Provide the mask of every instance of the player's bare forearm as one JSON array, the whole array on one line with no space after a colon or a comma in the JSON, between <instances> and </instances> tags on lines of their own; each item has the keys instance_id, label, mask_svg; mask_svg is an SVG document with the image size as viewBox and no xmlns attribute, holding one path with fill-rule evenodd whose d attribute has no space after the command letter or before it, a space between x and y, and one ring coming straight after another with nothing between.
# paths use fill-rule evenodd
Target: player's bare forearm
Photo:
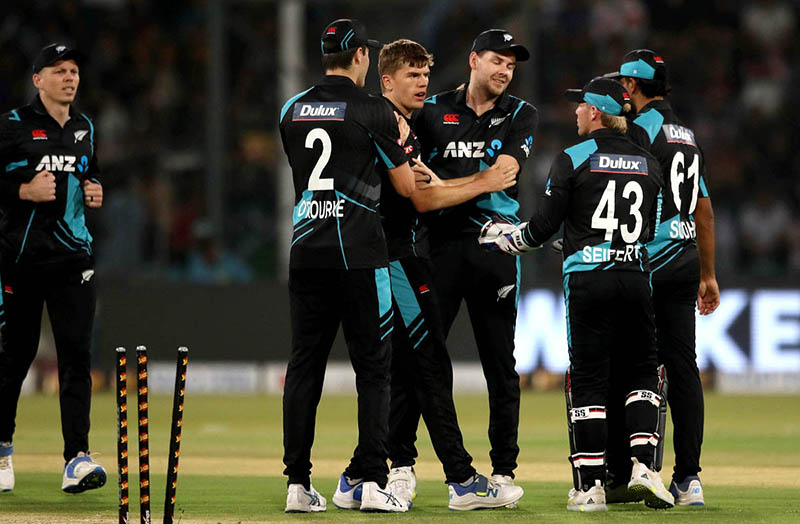
<instances>
[{"instance_id":1,"label":"player's bare forearm","mask_svg":"<svg viewBox=\"0 0 800 524\"><path fill-rule=\"evenodd\" d=\"M399 195L408 198L415 192L416 185L414 172L411 169L407 161L406 163L388 170L390 179L393 186Z\"/></svg>"},{"instance_id":2,"label":"player's bare forearm","mask_svg":"<svg viewBox=\"0 0 800 524\"><path fill-rule=\"evenodd\" d=\"M697 301L698 310L702 316L713 313L720 303L720 293L715 274L715 249L713 209L709 198L699 198L694 216L697 230L697 243L700 266L700 280Z\"/></svg>"}]
</instances>

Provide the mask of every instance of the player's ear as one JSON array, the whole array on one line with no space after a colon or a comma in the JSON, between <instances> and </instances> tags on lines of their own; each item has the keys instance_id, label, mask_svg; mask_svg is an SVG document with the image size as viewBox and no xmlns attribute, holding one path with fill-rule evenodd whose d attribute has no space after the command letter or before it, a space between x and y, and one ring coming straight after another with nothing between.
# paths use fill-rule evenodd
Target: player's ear
<instances>
[{"instance_id":1,"label":"player's ear","mask_svg":"<svg viewBox=\"0 0 800 524\"><path fill-rule=\"evenodd\" d=\"M39 88L39 82L41 81L41 77L38 73L34 73L32 76L32 81L35 87L38 88Z\"/></svg>"},{"instance_id":2,"label":"player's ear","mask_svg":"<svg viewBox=\"0 0 800 524\"><path fill-rule=\"evenodd\" d=\"M469 65L471 70L473 70L477 69L478 57L479 59L477 52L472 52L470 53L469 58Z\"/></svg>"},{"instance_id":3,"label":"player's ear","mask_svg":"<svg viewBox=\"0 0 800 524\"><path fill-rule=\"evenodd\" d=\"M390 92L392 89L392 77L387 74L383 74L385 75L381 75L381 79L382 91L385 92Z\"/></svg>"}]
</instances>

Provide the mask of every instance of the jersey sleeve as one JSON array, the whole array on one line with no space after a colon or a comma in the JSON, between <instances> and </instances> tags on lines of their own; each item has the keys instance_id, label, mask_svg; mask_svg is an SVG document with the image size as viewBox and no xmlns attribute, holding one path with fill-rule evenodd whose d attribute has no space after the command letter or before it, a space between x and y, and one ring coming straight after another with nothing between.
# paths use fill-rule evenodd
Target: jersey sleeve
<instances>
[{"instance_id":1,"label":"jersey sleeve","mask_svg":"<svg viewBox=\"0 0 800 524\"><path fill-rule=\"evenodd\" d=\"M707 173L705 161L705 157L704 153L702 149L698 147L699 150L701 166L700 167L699 190L699 198L710 198L710 193L708 188Z\"/></svg>"},{"instance_id":2,"label":"jersey sleeve","mask_svg":"<svg viewBox=\"0 0 800 524\"><path fill-rule=\"evenodd\" d=\"M375 109L376 113L373 126L370 130L375 148L378 152L378 156L385 165L387 169L392 169L404 164L407 160L407 156L400 138L400 134L396 117L394 113L385 103L378 101L375 105Z\"/></svg>"},{"instance_id":3,"label":"jersey sleeve","mask_svg":"<svg viewBox=\"0 0 800 524\"><path fill-rule=\"evenodd\" d=\"M499 153L509 155L516 159L521 169L533 150L534 137L538 126L538 111L531 105L525 101L519 100L517 105L513 110L512 123L509 131L505 138L503 145Z\"/></svg>"},{"instance_id":4,"label":"jersey sleeve","mask_svg":"<svg viewBox=\"0 0 800 524\"><path fill-rule=\"evenodd\" d=\"M20 160L14 157L14 150L16 142L15 137L15 131L12 125L9 121L9 114L0 116L0 206L14 201L19 200L19 190L21 183L20 177L15 175L14 171L28 165L26 160L24 166Z\"/></svg>"},{"instance_id":5,"label":"jersey sleeve","mask_svg":"<svg viewBox=\"0 0 800 524\"><path fill-rule=\"evenodd\" d=\"M524 232L526 242L532 245L540 245L549 239L552 235L558 231L567 214L571 188L571 177L573 173L572 163L568 156L562 152L552 164L546 184L544 193L541 198L537 212L530 220Z\"/></svg>"}]
</instances>

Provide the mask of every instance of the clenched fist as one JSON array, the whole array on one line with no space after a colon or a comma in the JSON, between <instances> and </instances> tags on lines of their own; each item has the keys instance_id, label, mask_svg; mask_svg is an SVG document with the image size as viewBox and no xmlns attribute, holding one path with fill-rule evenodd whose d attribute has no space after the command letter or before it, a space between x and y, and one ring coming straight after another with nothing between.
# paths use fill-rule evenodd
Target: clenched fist
<instances>
[{"instance_id":1,"label":"clenched fist","mask_svg":"<svg viewBox=\"0 0 800 524\"><path fill-rule=\"evenodd\" d=\"M92 182L88 180L83 181L84 200L86 205L91 208L99 208L102 206L103 198L103 192L102 185Z\"/></svg>"},{"instance_id":2,"label":"clenched fist","mask_svg":"<svg viewBox=\"0 0 800 524\"><path fill-rule=\"evenodd\" d=\"M43 170L36 174L34 178L29 182L20 185L19 194L20 199L40 203L54 201L56 198L56 187L55 178L53 174L47 170Z\"/></svg>"}]
</instances>

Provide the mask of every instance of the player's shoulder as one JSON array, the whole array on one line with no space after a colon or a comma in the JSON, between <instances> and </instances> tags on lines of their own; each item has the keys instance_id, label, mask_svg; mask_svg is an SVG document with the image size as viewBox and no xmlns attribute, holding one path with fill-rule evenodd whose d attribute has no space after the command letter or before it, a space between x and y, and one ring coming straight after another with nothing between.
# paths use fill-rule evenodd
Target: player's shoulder
<instances>
[{"instance_id":1,"label":"player's shoulder","mask_svg":"<svg viewBox=\"0 0 800 524\"><path fill-rule=\"evenodd\" d=\"M425 100L423 107L420 111L441 111L453 106L456 102L458 96L463 93L463 89L455 89L448 91L438 93Z\"/></svg>"},{"instance_id":2,"label":"player's shoulder","mask_svg":"<svg viewBox=\"0 0 800 524\"><path fill-rule=\"evenodd\" d=\"M309 94L316 86L313 86L309 88L294 95L287 100L283 105L281 109L279 122L282 122L286 114L294 105L298 101L299 101Z\"/></svg>"},{"instance_id":3,"label":"player's shoulder","mask_svg":"<svg viewBox=\"0 0 800 524\"><path fill-rule=\"evenodd\" d=\"M15 108L1 114L0 117L0 126L7 128L11 128L23 125L23 123L31 118L32 112L30 106L24 106Z\"/></svg>"},{"instance_id":4,"label":"player's shoulder","mask_svg":"<svg viewBox=\"0 0 800 524\"><path fill-rule=\"evenodd\" d=\"M509 104L513 119L520 117L534 117L538 112L537 108L529 102L513 95L507 95Z\"/></svg>"},{"instance_id":5,"label":"player's shoulder","mask_svg":"<svg viewBox=\"0 0 800 524\"><path fill-rule=\"evenodd\" d=\"M661 130L665 120L665 115L656 108L648 108L633 119L632 124L639 127L647 136L651 143L653 143Z\"/></svg>"},{"instance_id":6,"label":"player's shoulder","mask_svg":"<svg viewBox=\"0 0 800 524\"><path fill-rule=\"evenodd\" d=\"M593 138L591 138L564 149L557 159L566 166L570 166L572 170L576 170L585 162L597 151L599 147L597 141Z\"/></svg>"}]
</instances>

